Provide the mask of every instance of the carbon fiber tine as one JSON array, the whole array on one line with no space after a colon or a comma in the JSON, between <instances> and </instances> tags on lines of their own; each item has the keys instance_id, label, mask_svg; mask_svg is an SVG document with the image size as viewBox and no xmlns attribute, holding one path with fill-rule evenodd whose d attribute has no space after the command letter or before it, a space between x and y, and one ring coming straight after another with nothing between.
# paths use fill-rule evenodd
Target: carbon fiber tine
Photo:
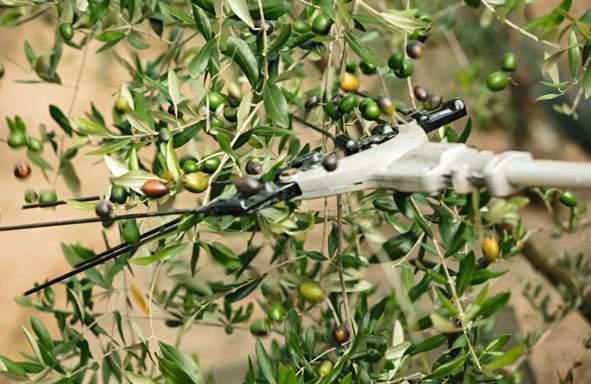
<instances>
[{"instance_id":1,"label":"carbon fiber tine","mask_svg":"<svg viewBox=\"0 0 591 384\"><path fill-rule=\"evenodd\" d=\"M99 258L94 259L88 263L50 280L33 288L26 291L23 295L28 296L58 283L69 278L77 275L98 265L106 262L128 252L129 251L152 240L157 237L170 233L176 230L176 226L174 226L161 231L158 236L142 238L137 244L127 245L115 251L111 250L110 252Z\"/></svg>"},{"instance_id":2,"label":"carbon fiber tine","mask_svg":"<svg viewBox=\"0 0 591 384\"><path fill-rule=\"evenodd\" d=\"M181 219L177 218L166 223L156 227L140 235L140 239L143 239L157 233L162 230L166 229L166 228L179 223ZM106 250L94 256L93 258L85 260L75 265L74 268L78 268L106 255L111 252L115 251L127 245L126 243L122 243L114 247Z\"/></svg>"}]
</instances>

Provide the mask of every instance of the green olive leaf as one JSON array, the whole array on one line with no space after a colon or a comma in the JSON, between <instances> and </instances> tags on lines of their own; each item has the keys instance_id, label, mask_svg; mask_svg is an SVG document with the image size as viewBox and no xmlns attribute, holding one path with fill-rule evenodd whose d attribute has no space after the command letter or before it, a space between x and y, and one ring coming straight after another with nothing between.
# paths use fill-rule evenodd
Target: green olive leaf
<instances>
[{"instance_id":1,"label":"green olive leaf","mask_svg":"<svg viewBox=\"0 0 591 384\"><path fill-rule=\"evenodd\" d=\"M265 108L268 118L279 125L283 128L287 128L289 124L288 107L286 99L279 87L272 83L267 83L263 91L263 99Z\"/></svg>"}]
</instances>

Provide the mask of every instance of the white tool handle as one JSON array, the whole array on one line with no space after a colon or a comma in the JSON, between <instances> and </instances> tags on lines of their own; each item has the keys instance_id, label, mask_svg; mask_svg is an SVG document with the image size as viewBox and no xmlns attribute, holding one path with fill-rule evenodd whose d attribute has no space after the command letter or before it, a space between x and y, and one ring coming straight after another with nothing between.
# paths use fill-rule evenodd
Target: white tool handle
<instances>
[{"instance_id":1,"label":"white tool handle","mask_svg":"<svg viewBox=\"0 0 591 384\"><path fill-rule=\"evenodd\" d=\"M522 160L513 162L507 169L507 178L510 183L522 187L550 187L576 189L591 189L591 163L582 163L562 161L540 160Z\"/></svg>"}]
</instances>

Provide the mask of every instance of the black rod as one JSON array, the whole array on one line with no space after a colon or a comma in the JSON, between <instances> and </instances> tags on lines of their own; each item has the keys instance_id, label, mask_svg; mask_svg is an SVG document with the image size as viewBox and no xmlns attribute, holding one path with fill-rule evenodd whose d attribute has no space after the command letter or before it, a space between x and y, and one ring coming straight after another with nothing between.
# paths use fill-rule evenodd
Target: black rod
<instances>
[{"instance_id":1,"label":"black rod","mask_svg":"<svg viewBox=\"0 0 591 384\"><path fill-rule=\"evenodd\" d=\"M148 231L140 235L140 240L153 235L157 233L162 230L166 229L171 226L178 224L182 218L179 217L167 222ZM122 243L117 246L107 249L91 258L83 261L73 266L77 268L87 264L95 260L103 257L114 251L118 250L126 246L126 243Z\"/></svg>"},{"instance_id":2,"label":"black rod","mask_svg":"<svg viewBox=\"0 0 591 384\"><path fill-rule=\"evenodd\" d=\"M179 210L174 210L162 212L155 212L135 213L115 216L105 217L106 218L99 217L54 221L50 222L34 223L0 227L0 232L48 227L72 225L101 222L105 222L121 220L142 218L167 216L197 213L201 212L197 209L177 209Z\"/></svg>"},{"instance_id":3,"label":"black rod","mask_svg":"<svg viewBox=\"0 0 591 384\"><path fill-rule=\"evenodd\" d=\"M303 125L316 131L328 137L332 140L334 141L335 140L335 136L319 127L315 125L310 123L304 119L298 116L292 114L291 117L295 120Z\"/></svg>"},{"instance_id":4,"label":"black rod","mask_svg":"<svg viewBox=\"0 0 591 384\"><path fill-rule=\"evenodd\" d=\"M28 296L58 283L92 268L115 258L130 251L135 248L148 242L154 239L151 237L146 237L135 244L131 245L127 245L113 252L110 252L104 256L77 268L50 280L31 289L27 290L24 294L24 296ZM158 235L153 238L168 234L176 230L176 226L174 226L158 233Z\"/></svg>"},{"instance_id":5,"label":"black rod","mask_svg":"<svg viewBox=\"0 0 591 384\"><path fill-rule=\"evenodd\" d=\"M24 205L20 208L25 209L42 208L53 207L61 205L67 204L67 200L56 200L58 201L43 203L36 203ZM99 196L87 196L89 197L84 197L68 199L69 200L81 202L87 202L100 200L102 198Z\"/></svg>"}]
</instances>

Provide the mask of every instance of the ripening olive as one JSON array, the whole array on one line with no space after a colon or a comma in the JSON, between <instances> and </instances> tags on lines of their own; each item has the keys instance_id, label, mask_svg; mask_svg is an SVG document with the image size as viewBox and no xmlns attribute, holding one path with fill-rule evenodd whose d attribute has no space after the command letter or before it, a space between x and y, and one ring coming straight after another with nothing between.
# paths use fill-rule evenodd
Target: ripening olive
<instances>
[{"instance_id":1,"label":"ripening olive","mask_svg":"<svg viewBox=\"0 0 591 384\"><path fill-rule=\"evenodd\" d=\"M416 99L421 103L426 101L429 95L426 89L418 85L413 88L413 92Z\"/></svg>"},{"instance_id":2,"label":"ripening olive","mask_svg":"<svg viewBox=\"0 0 591 384\"><path fill-rule=\"evenodd\" d=\"M207 190L209 186L209 182L207 177L204 173L198 172L190 173L184 175L182 179L185 187L189 191L195 193L201 193Z\"/></svg>"},{"instance_id":3,"label":"ripening olive","mask_svg":"<svg viewBox=\"0 0 591 384\"><path fill-rule=\"evenodd\" d=\"M357 100L354 95L350 94L346 94L341 100L339 104L339 111L344 114L350 112L355 108L357 104Z\"/></svg>"},{"instance_id":4,"label":"ripening olive","mask_svg":"<svg viewBox=\"0 0 591 384\"><path fill-rule=\"evenodd\" d=\"M510 52L503 54L502 61L502 68L504 71L511 72L516 70L517 68L517 62L515 54L511 52Z\"/></svg>"},{"instance_id":5,"label":"ripening olive","mask_svg":"<svg viewBox=\"0 0 591 384\"><path fill-rule=\"evenodd\" d=\"M263 185L258 179L252 176L248 175L249 176L243 176L235 179L234 184L238 192L244 197L250 197L258 192L262 189Z\"/></svg>"},{"instance_id":6,"label":"ripening olive","mask_svg":"<svg viewBox=\"0 0 591 384\"><path fill-rule=\"evenodd\" d=\"M323 361L318 370L318 373L320 377L324 377L328 375L332 370L333 366L332 362L328 360L324 361Z\"/></svg>"},{"instance_id":7,"label":"ripening olive","mask_svg":"<svg viewBox=\"0 0 591 384\"><path fill-rule=\"evenodd\" d=\"M167 194L169 190L168 186L158 179L152 179L145 182L142 187L142 191L147 197L154 198L159 198Z\"/></svg>"},{"instance_id":8,"label":"ripening olive","mask_svg":"<svg viewBox=\"0 0 591 384\"><path fill-rule=\"evenodd\" d=\"M110 217L113 211L113 206L109 202L102 200L95 205L95 212L98 217L105 218Z\"/></svg>"},{"instance_id":9,"label":"ripening olive","mask_svg":"<svg viewBox=\"0 0 591 384\"><path fill-rule=\"evenodd\" d=\"M408 56L412 59L416 60L421 59L424 55L424 45L421 41L415 40L409 42L406 46L406 52Z\"/></svg>"},{"instance_id":10,"label":"ripening olive","mask_svg":"<svg viewBox=\"0 0 591 384\"><path fill-rule=\"evenodd\" d=\"M224 112L223 113L224 117L227 121L231 123L235 123L237 120L237 110L236 108L226 107L228 108L224 108Z\"/></svg>"},{"instance_id":11,"label":"ripening olive","mask_svg":"<svg viewBox=\"0 0 591 384\"><path fill-rule=\"evenodd\" d=\"M315 108L319 105L319 97L315 95L313 95L307 99L304 105L305 109L309 111Z\"/></svg>"},{"instance_id":12,"label":"ripening olive","mask_svg":"<svg viewBox=\"0 0 591 384\"><path fill-rule=\"evenodd\" d=\"M346 72L348 72L354 74L356 71L358 66L356 62L352 60L348 60L346 63Z\"/></svg>"},{"instance_id":13,"label":"ripening olive","mask_svg":"<svg viewBox=\"0 0 591 384\"><path fill-rule=\"evenodd\" d=\"M506 74L500 71L496 71L489 74L486 81L486 85L489 90L496 92L504 90L508 84L508 78Z\"/></svg>"},{"instance_id":14,"label":"ripening olive","mask_svg":"<svg viewBox=\"0 0 591 384\"><path fill-rule=\"evenodd\" d=\"M572 192L568 191L564 191L560 196L559 201L563 204L568 207L575 207L577 204L577 199L575 195Z\"/></svg>"},{"instance_id":15,"label":"ripening olive","mask_svg":"<svg viewBox=\"0 0 591 384\"><path fill-rule=\"evenodd\" d=\"M339 344L343 344L348 341L350 337L350 333L347 327L343 326L339 326L332 331L332 337L335 342Z\"/></svg>"},{"instance_id":16,"label":"ripening olive","mask_svg":"<svg viewBox=\"0 0 591 384\"><path fill-rule=\"evenodd\" d=\"M388 65L392 71L396 71L400 68L402 67L404 60L404 56L400 53L394 53L389 57L388 61Z\"/></svg>"},{"instance_id":17,"label":"ripening olive","mask_svg":"<svg viewBox=\"0 0 591 384\"><path fill-rule=\"evenodd\" d=\"M123 114L127 113L131 111L131 107L129 104L123 97L119 96L116 100L114 106L115 111L120 114Z\"/></svg>"},{"instance_id":18,"label":"ripening olive","mask_svg":"<svg viewBox=\"0 0 591 384\"><path fill-rule=\"evenodd\" d=\"M183 162L182 168L185 173L191 173L198 172L200 169L199 165L197 161L193 159L187 159L187 160Z\"/></svg>"},{"instance_id":19,"label":"ripening olive","mask_svg":"<svg viewBox=\"0 0 591 384\"><path fill-rule=\"evenodd\" d=\"M246 173L250 175L259 175L263 172L263 168L260 162L251 159L247 161L245 168Z\"/></svg>"},{"instance_id":20,"label":"ripening olive","mask_svg":"<svg viewBox=\"0 0 591 384\"><path fill-rule=\"evenodd\" d=\"M134 244L140 242L140 233L136 221L132 219L133 220L127 220L122 223L121 228L121 233L123 240L130 244Z\"/></svg>"},{"instance_id":21,"label":"ripening olive","mask_svg":"<svg viewBox=\"0 0 591 384\"><path fill-rule=\"evenodd\" d=\"M406 78L410 76L414 73L414 65L411 60L406 59L402 61L402 65L396 70L394 72L395 75L400 78Z\"/></svg>"},{"instance_id":22,"label":"ripening olive","mask_svg":"<svg viewBox=\"0 0 591 384\"><path fill-rule=\"evenodd\" d=\"M249 328L252 335L262 337L260 336L264 336L268 335L271 329L270 324L268 320L264 318L259 318L261 319L256 319L252 321Z\"/></svg>"},{"instance_id":23,"label":"ripening olive","mask_svg":"<svg viewBox=\"0 0 591 384\"><path fill-rule=\"evenodd\" d=\"M34 152L41 152L43 149L43 143L39 140L33 137L29 137L28 140L27 145L28 149Z\"/></svg>"},{"instance_id":24,"label":"ripening olive","mask_svg":"<svg viewBox=\"0 0 591 384\"><path fill-rule=\"evenodd\" d=\"M30 176L31 172L31 168L29 164L28 163L23 161L20 161L15 164L14 169L14 175L19 179L24 179Z\"/></svg>"},{"instance_id":25,"label":"ripening olive","mask_svg":"<svg viewBox=\"0 0 591 384\"><path fill-rule=\"evenodd\" d=\"M211 157L207 159L202 163L202 171L205 173L209 174L213 174L219 167L221 163L221 161L219 157Z\"/></svg>"},{"instance_id":26,"label":"ripening olive","mask_svg":"<svg viewBox=\"0 0 591 384\"><path fill-rule=\"evenodd\" d=\"M208 104L210 110L214 111L221 105L225 102L225 97L221 93L215 92L210 92L207 97Z\"/></svg>"},{"instance_id":27,"label":"ripening olive","mask_svg":"<svg viewBox=\"0 0 591 384\"><path fill-rule=\"evenodd\" d=\"M311 303L317 303L322 301L325 297L325 293L323 289L315 282L306 282L301 284L298 288L300 295L304 301Z\"/></svg>"},{"instance_id":28,"label":"ripening olive","mask_svg":"<svg viewBox=\"0 0 591 384\"><path fill-rule=\"evenodd\" d=\"M430 110L428 111L434 110L440 107L442 103L442 97L439 95L433 94L429 94L427 98L424 103L424 105L425 109Z\"/></svg>"},{"instance_id":29,"label":"ripening olive","mask_svg":"<svg viewBox=\"0 0 591 384\"><path fill-rule=\"evenodd\" d=\"M354 92L358 90L359 88L359 81L355 75L347 72L344 72L340 79L340 86L343 91L348 92Z\"/></svg>"},{"instance_id":30,"label":"ripening olive","mask_svg":"<svg viewBox=\"0 0 591 384\"><path fill-rule=\"evenodd\" d=\"M375 65L362 61L360 64L360 69L363 74L367 75L371 75L376 73L378 69Z\"/></svg>"},{"instance_id":31,"label":"ripening olive","mask_svg":"<svg viewBox=\"0 0 591 384\"><path fill-rule=\"evenodd\" d=\"M499 254L499 246L497 241L494 237L490 236L484 239L482 243L482 250L485 260L489 263L493 263L497 258Z\"/></svg>"},{"instance_id":32,"label":"ripening olive","mask_svg":"<svg viewBox=\"0 0 591 384\"><path fill-rule=\"evenodd\" d=\"M312 29L311 28L310 24L309 24L304 21L300 20L296 20L293 25L293 29L297 32L300 33L305 33L310 31Z\"/></svg>"},{"instance_id":33,"label":"ripening olive","mask_svg":"<svg viewBox=\"0 0 591 384\"><path fill-rule=\"evenodd\" d=\"M256 35L263 32L263 31L268 35L270 35L273 31L273 24L265 19L264 26L262 20L259 19L254 21L254 29L249 29L250 32L254 35Z\"/></svg>"},{"instance_id":34,"label":"ripening olive","mask_svg":"<svg viewBox=\"0 0 591 384\"><path fill-rule=\"evenodd\" d=\"M111 189L110 200L111 202L119 204L125 204L125 201L126 203L128 197L128 193L125 187L118 185L113 185Z\"/></svg>"},{"instance_id":35,"label":"ripening olive","mask_svg":"<svg viewBox=\"0 0 591 384\"><path fill-rule=\"evenodd\" d=\"M324 109L325 112L330 118L334 120L338 120L342 116L340 111L339 109L339 105L333 101L329 101L329 102L325 104Z\"/></svg>"},{"instance_id":36,"label":"ripening olive","mask_svg":"<svg viewBox=\"0 0 591 384\"><path fill-rule=\"evenodd\" d=\"M61 36L65 41L69 41L73 38L74 32L74 30L71 23L62 23L59 27L59 32Z\"/></svg>"},{"instance_id":37,"label":"ripening olive","mask_svg":"<svg viewBox=\"0 0 591 384\"><path fill-rule=\"evenodd\" d=\"M283 321L286 315L286 312L281 302L275 302L268 307L267 312L268 319L274 322L279 322Z\"/></svg>"},{"instance_id":38,"label":"ripening olive","mask_svg":"<svg viewBox=\"0 0 591 384\"><path fill-rule=\"evenodd\" d=\"M329 33L333 23L332 19L327 15L325 14L320 14L313 20L312 25L312 30L316 33L321 35L325 35Z\"/></svg>"},{"instance_id":39,"label":"ripening olive","mask_svg":"<svg viewBox=\"0 0 591 384\"><path fill-rule=\"evenodd\" d=\"M323 158L322 165L325 170L329 172L332 172L337 169L338 165L338 161L336 157L337 156L330 155Z\"/></svg>"},{"instance_id":40,"label":"ripening olive","mask_svg":"<svg viewBox=\"0 0 591 384\"><path fill-rule=\"evenodd\" d=\"M27 143L27 138L25 134L23 132L19 131L14 131L9 134L9 135L7 139L7 144L8 142L9 147L14 148L22 147L26 145Z\"/></svg>"},{"instance_id":41,"label":"ripening olive","mask_svg":"<svg viewBox=\"0 0 591 384\"><path fill-rule=\"evenodd\" d=\"M365 107L362 112L362 115L364 119L372 121L378 119L381 113L380 109L377 103L375 102L371 102L373 103L368 103Z\"/></svg>"},{"instance_id":42,"label":"ripening olive","mask_svg":"<svg viewBox=\"0 0 591 384\"><path fill-rule=\"evenodd\" d=\"M56 192L53 190L46 190L41 192L39 196L39 203L42 204L47 204L55 202L58 198Z\"/></svg>"},{"instance_id":43,"label":"ripening olive","mask_svg":"<svg viewBox=\"0 0 591 384\"><path fill-rule=\"evenodd\" d=\"M390 96L379 96L377 100L378 105L383 114L390 116L396 111L396 106Z\"/></svg>"}]
</instances>

